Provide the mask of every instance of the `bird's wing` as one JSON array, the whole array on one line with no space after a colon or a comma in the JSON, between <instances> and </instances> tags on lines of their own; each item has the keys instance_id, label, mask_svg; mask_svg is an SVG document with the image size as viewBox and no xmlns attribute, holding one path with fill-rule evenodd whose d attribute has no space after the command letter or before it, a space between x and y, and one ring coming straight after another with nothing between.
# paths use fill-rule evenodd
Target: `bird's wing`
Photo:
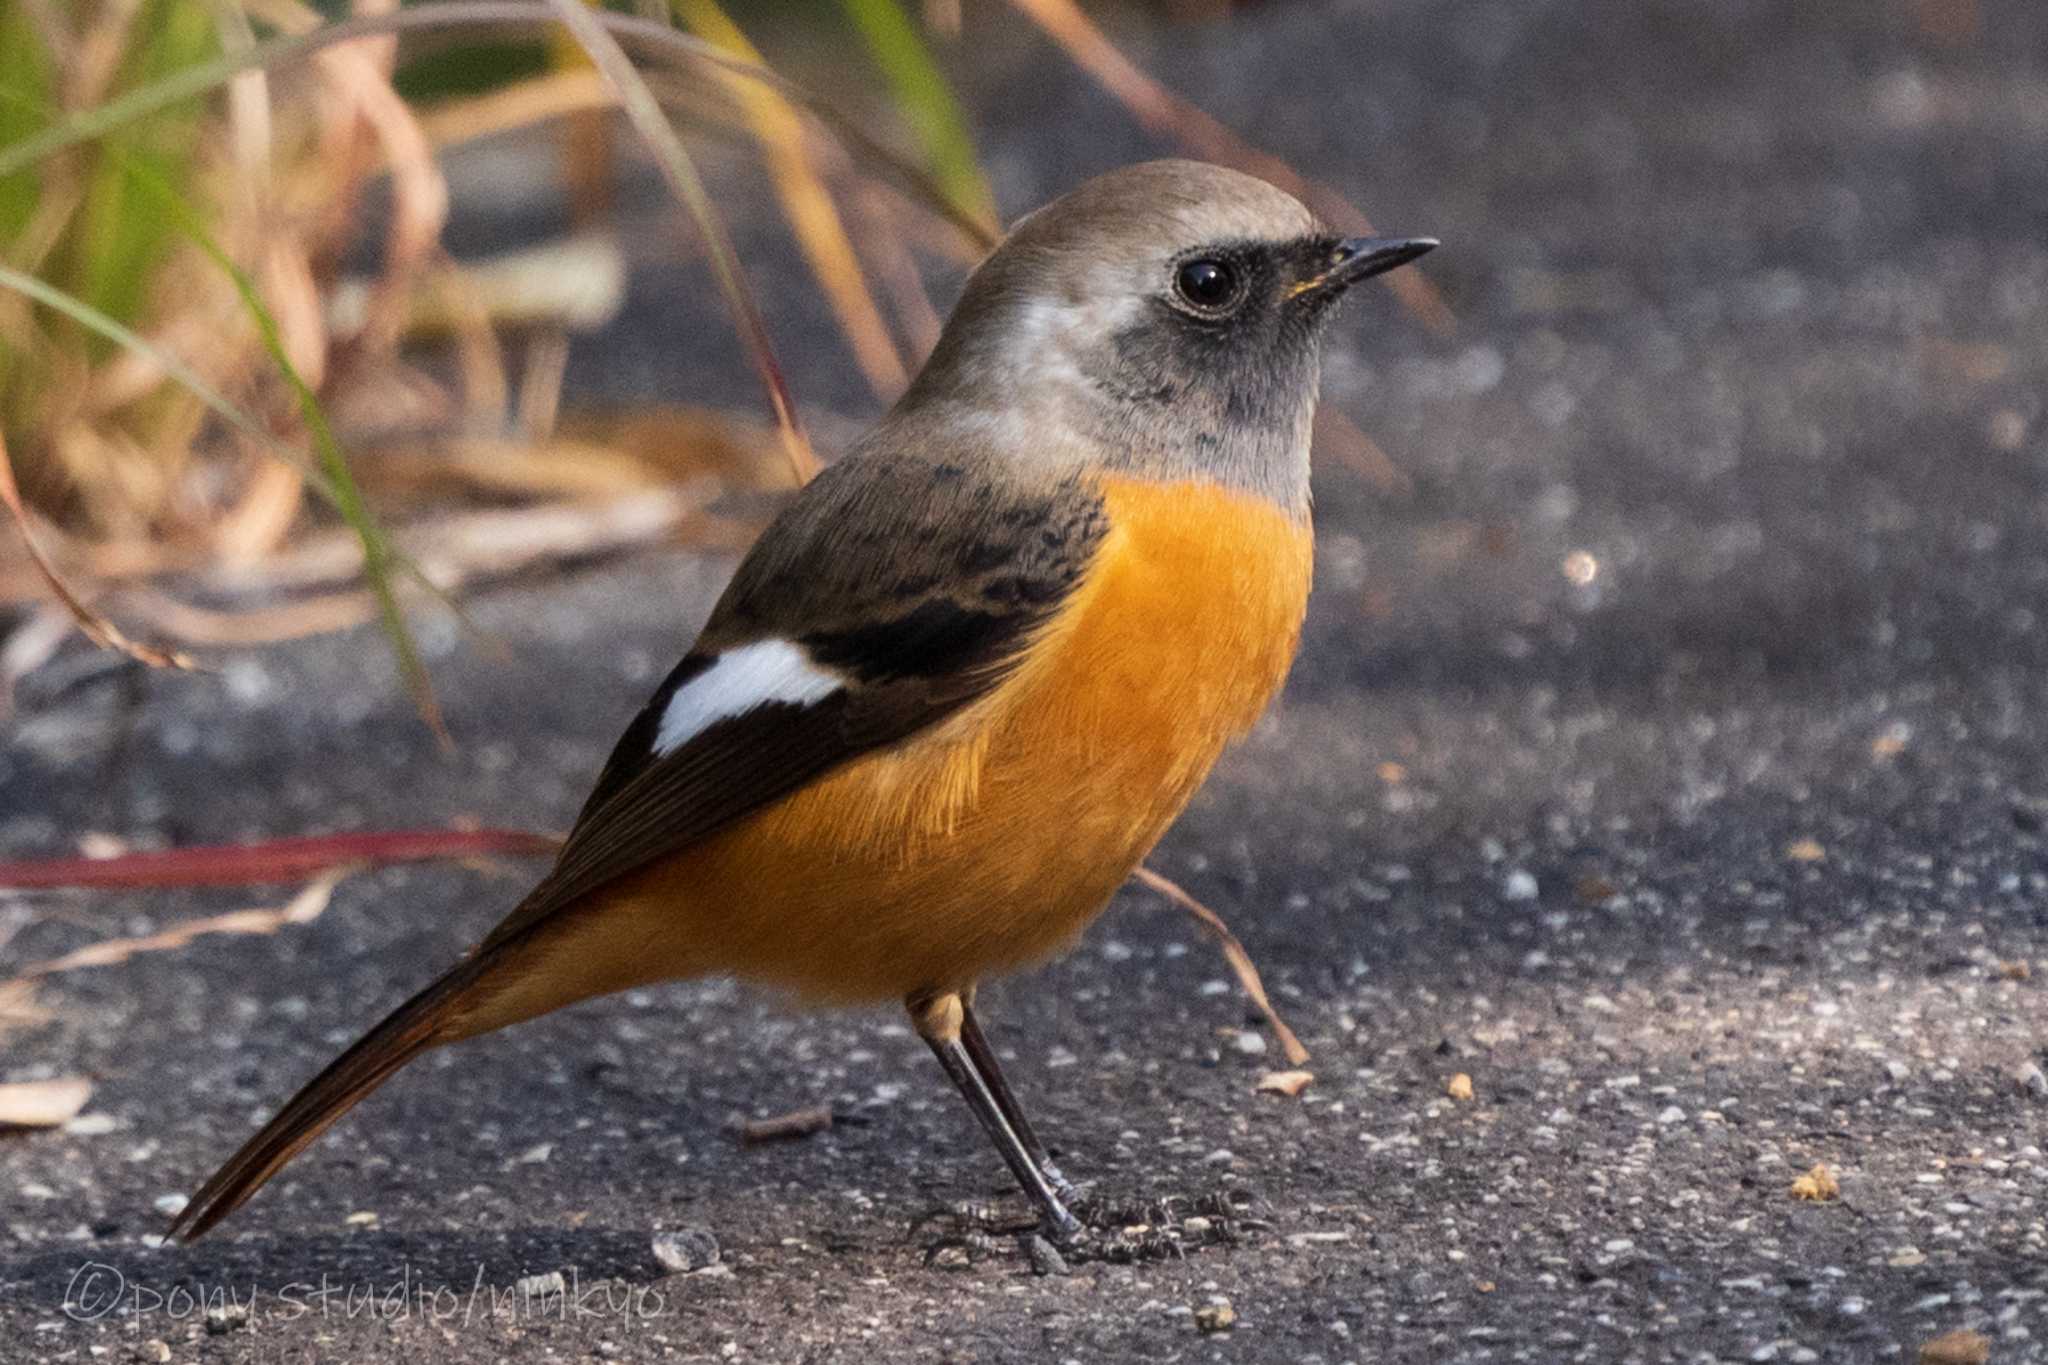
<instances>
[{"instance_id":1,"label":"bird's wing","mask_svg":"<svg viewBox=\"0 0 2048 1365\"><path fill-rule=\"evenodd\" d=\"M697 642L626 730L598 779L550 875L478 947L482 954L536 927L593 890L718 831L863 753L901 742L992 690L1018 661L1037 627L1050 620L1082 577L1109 526L1100 498L1076 480L1022 489L981 465L875 454L847 458L820 475L770 527L741 565Z\"/></svg>"}]
</instances>

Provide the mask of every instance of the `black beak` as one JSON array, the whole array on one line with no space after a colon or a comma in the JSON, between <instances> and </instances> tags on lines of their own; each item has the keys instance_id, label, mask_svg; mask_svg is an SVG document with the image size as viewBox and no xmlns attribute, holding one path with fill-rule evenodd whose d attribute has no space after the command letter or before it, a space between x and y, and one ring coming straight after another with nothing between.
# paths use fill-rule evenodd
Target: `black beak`
<instances>
[{"instance_id":1,"label":"black beak","mask_svg":"<svg viewBox=\"0 0 2048 1365\"><path fill-rule=\"evenodd\" d=\"M1343 239L1334 245L1321 271L1297 286L1292 293L1296 296L1312 294L1334 296L1357 282L1399 267L1435 249L1440 243L1434 238L1402 238L1359 237Z\"/></svg>"}]
</instances>

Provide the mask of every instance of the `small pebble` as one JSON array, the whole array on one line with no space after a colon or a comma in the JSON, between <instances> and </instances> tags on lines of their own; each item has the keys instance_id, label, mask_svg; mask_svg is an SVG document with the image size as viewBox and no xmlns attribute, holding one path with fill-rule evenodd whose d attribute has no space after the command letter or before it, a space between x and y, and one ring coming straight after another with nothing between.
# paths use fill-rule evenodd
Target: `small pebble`
<instances>
[{"instance_id":1,"label":"small pebble","mask_svg":"<svg viewBox=\"0 0 2048 1365\"><path fill-rule=\"evenodd\" d=\"M1540 891L1539 883L1533 875L1523 870L1514 870L1504 880L1502 890L1503 898L1509 901L1528 901L1537 899Z\"/></svg>"},{"instance_id":2,"label":"small pebble","mask_svg":"<svg viewBox=\"0 0 2048 1365\"><path fill-rule=\"evenodd\" d=\"M1239 1053L1249 1056L1257 1056L1265 1054L1267 1050L1267 1041L1261 1033L1249 1029L1239 1031L1234 1040L1234 1047Z\"/></svg>"},{"instance_id":3,"label":"small pebble","mask_svg":"<svg viewBox=\"0 0 2048 1365\"><path fill-rule=\"evenodd\" d=\"M530 1299L566 1293L566 1282L559 1270L544 1274L525 1277L517 1281L514 1288L523 1297Z\"/></svg>"},{"instance_id":4,"label":"small pebble","mask_svg":"<svg viewBox=\"0 0 2048 1365\"><path fill-rule=\"evenodd\" d=\"M169 1193L158 1197L153 1202L153 1207L162 1214L174 1216L183 1211L189 1201L188 1196L182 1193Z\"/></svg>"},{"instance_id":5,"label":"small pebble","mask_svg":"<svg viewBox=\"0 0 2048 1365\"><path fill-rule=\"evenodd\" d=\"M658 1233L652 1240L652 1252L657 1262L670 1273L684 1273L699 1270L719 1262L721 1250L713 1234L704 1228L693 1226L669 1232Z\"/></svg>"},{"instance_id":6,"label":"small pebble","mask_svg":"<svg viewBox=\"0 0 2048 1365\"><path fill-rule=\"evenodd\" d=\"M1045 1238L1036 1234L1029 1234L1022 1238L1023 1249L1034 1274L1041 1277L1067 1275L1069 1270L1068 1264L1058 1250Z\"/></svg>"}]
</instances>

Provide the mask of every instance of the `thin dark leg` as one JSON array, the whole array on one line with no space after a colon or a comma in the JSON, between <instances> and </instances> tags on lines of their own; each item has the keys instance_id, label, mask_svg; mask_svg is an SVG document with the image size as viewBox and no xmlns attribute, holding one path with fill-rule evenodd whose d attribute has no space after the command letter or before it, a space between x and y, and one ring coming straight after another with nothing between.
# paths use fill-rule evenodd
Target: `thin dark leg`
<instances>
[{"instance_id":1,"label":"thin dark leg","mask_svg":"<svg viewBox=\"0 0 2048 1365\"><path fill-rule=\"evenodd\" d=\"M1058 1241L1071 1241L1081 1230L1079 1225L1020 1138L969 1055L961 1039L962 1006L957 994L928 998L914 997L906 1002L915 1025L1025 1191L1037 1205L1046 1228Z\"/></svg>"},{"instance_id":2,"label":"thin dark leg","mask_svg":"<svg viewBox=\"0 0 2048 1365\"><path fill-rule=\"evenodd\" d=\"M968 997L963 995L960 1040L970 1061L980 1075L1000 1112L1015 1133L1025 1151L1035 1163L1047 1182L1062 1199L1072 1201L1077 1192L1054 1163L1010 1089Z\"/></svg>"}]
</instances>

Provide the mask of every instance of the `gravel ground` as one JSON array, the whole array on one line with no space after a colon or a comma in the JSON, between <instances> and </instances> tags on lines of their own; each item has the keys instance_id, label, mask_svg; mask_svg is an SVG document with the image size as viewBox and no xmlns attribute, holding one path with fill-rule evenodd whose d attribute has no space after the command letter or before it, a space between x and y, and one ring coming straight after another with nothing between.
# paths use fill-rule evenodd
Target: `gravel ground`
<instances>
[{"instance_id":1,"label":"gravel ground","mask_svg":"<svg viewBox=\"0 0 2048 1365\"><path fill-rule=\"evenodd\" d=\"M602 1001L415 1065L213 1238L189 1250L154 1246L159 1200L191 1188L262 1112L497 918L532 868L393 870L348 880L319 921L271 937L223 938L55 980L48 1023L7 1035L0 1080L88 1072L99 1085L82 1125L0 1142L0 1355L10 1360L626 1360L1911 1361L1943 1333L1980 1332L1996 1362L2048 1359L2048 1111L2043 739L2047 488L2048 8L2023 0L1789 6L1757 0L1269 6L1226 26L1127 36L1148 65L1249 135L1346 188L1389 228L1444 236L1429 266L1461 318L1454 338L1431 338L1377 291L1343 321L1325 390L1414 480L1393 495L1336 466L1319 483L1320 579L1302 660L1279 710L1223 767L1155 860L1233 921L1313 1055L1316 1083L1296 1100L1254 1092L1277 1059L1191 922L1131 891L1071 958L988 992L999 1044L1068 1170L1131 1200L1236 1196L1251 1204L1235 1243L1045 1276L1007 1239L938 1255L924 1211L1003 1195L1002 1172L918 1043L891 1014L801 1017L719 983ZM13 856L69 850L82 830L171 843L452 821L562 826L615 731L683 643L726 564L672 553L488 593L476 611L515 646L511 663L431 637L461 753L438 758L394 690L374 637L321 640L227 660L220 676L27 686L0 758L0 847ZM1005 203L1014 210L1148 147L1029 32L990 12L971 82ZM578 389L616 397L733 395L733 372L670 360L717 328L699 277L646 268L618 330L577 353ZM20 963L277 892L0 898L5 958ZM826 432L868 411L841 355L790 356ZM829 1103L844 1121L801 1141L742 1145L735 1122ZM767 291L780 335L822 326L794 286ZM1944 44L1915 19L1972 12L1982 38ZM1840 1196L1797 1200L1794 1179L1824 1163Z\"/></svg>"}]
</instances>

